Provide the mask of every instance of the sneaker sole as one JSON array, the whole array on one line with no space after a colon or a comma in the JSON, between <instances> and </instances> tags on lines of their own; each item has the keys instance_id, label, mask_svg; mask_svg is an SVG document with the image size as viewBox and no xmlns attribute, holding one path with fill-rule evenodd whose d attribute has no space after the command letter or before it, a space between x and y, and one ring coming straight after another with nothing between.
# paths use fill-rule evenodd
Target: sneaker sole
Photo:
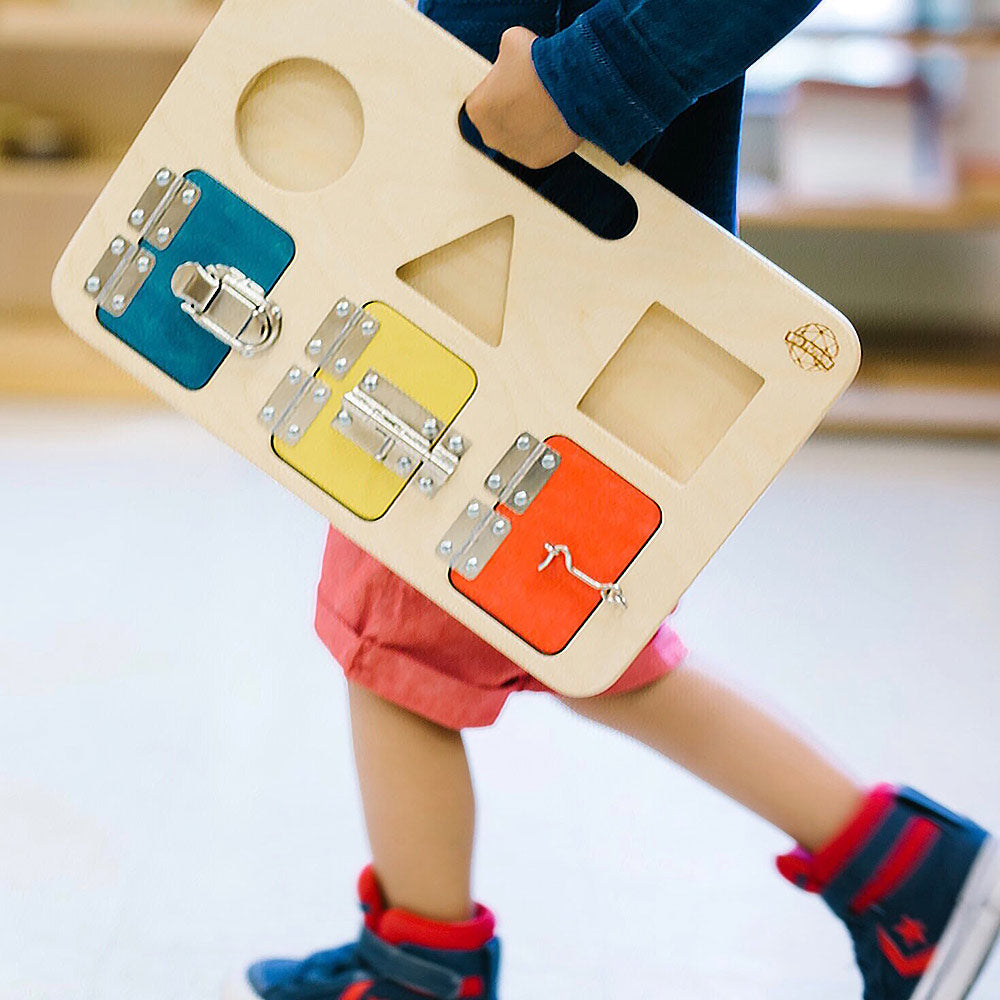
<instances>
[{"instance_id":1,"label":"sneaker sole","mask_svg":"<svg viewBox=\"0 0 1000 1000\"><path fill-rule=\"evenodd\" d=\"M946 926L931 963L912 995L911 1000L964 1000L975 983L993 949L1000 931L1000 843L991 836L982 847L961 891L955 910Z\"/></svg>"}]
</instances>

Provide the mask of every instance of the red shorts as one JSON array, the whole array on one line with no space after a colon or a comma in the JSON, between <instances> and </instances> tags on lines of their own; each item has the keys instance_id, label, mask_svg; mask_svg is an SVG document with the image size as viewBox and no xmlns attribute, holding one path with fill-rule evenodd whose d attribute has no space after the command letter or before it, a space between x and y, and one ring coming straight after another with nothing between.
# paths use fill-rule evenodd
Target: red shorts
<instances>
[{"instance_id":1,"label":"red shorts","mask_svg":"<svg viewBox=\"0 0 1000 1000\"><path fill-rule=\"evenodd\" d=\"M526 672L338 532L329 531L318 594L315 626L318 634L350 680L423 717L451 729L489 726L495 721L511 692L551 690ZM644 687L668 673L687 656L687 649L669 626L664 624L607 694L616 694Z\"/></svg>"}]
</instances>

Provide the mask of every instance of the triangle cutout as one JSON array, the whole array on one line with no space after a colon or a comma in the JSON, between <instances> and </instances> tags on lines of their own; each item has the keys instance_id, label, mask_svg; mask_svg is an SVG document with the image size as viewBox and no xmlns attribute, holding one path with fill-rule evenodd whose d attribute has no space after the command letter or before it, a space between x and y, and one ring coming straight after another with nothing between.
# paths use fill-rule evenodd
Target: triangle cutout
<instances>
[{"instance_id":1,"label":"triangle cutout","mask_svg":"<svg viewBox=\"0 0 1000 1000\"><path fill-rule=\"evenodd\" d=\"M514 217L508 215L433 250L399 267L397 276L456 320L472 333L491 346L498 346L501 342L507 298L514 230Z\"/></svg>"}]
</instances>

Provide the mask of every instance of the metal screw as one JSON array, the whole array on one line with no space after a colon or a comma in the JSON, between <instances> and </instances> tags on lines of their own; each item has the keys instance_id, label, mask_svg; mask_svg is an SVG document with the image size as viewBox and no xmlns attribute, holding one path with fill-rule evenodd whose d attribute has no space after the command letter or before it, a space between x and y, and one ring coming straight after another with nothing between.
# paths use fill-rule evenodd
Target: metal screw
<instances>
[{"instance_id":1,"label":"metal screw","mask_svg":"<svg viewBox=\"0 0 1000 1000\"><path fill-rule=\"evenodd\" d=\"M465 564L465 568L469 573L474 572L478 568L479 562L478 558L476 556L472 556L467 559Z\"/></svg>"},{"instance_id":2,"label":"metal screw","mask_svg":"<svg viewBox=\"0 0 1000 1000\"><path fill-rule=\"evenodd\" d=\"M288 433L289 437L297 437L301 431L300 427L296 424L291 424L288 429Z\"/></svg>"},{"instance_id":3,"label":"metal screw","mask_svg":"<svg viewBox=\"0 0 1000 1000\"><path fill-rule=\"evenodd\" d=\"M418 485L421 491L428 494L433 489L434 483L430 477L426 476L420 478Z\"/></svg>"},{"instance_id":4,"label":"metal screw","mask_svg":"<svg viewBox=\"0 0 1000 1000\"><path fill-rule=\"evenodd\" d=\"M188 187L182 192L182 202L186 205L191 205L195 200L197 193L194 188Z\"/></svg>"},{"instance_id":5,"label":"metal screw","mask_svg":"<svg viewBox=\"0 0 1000 1000\"><path fill-rule=\"evenodd\" d=\"M112 306L114 310L123 310L125 303L125 297L120 294L113 296L112 302Z\"/></svg>"},{"instance_id":6,"label":"metal screw","mask_svg":"<svg viewBox=\"0 0 1000 1000\"><path fill-rule=\"evenodd\" d=\"M479 516L482 507L478 501L472 501L467 508L467 513L470 518L475 518Z\"/></svg>"},{"instance_id":7,"label":"metal screw","mask_svg":"<svg viewBox=\"0 0 1000 1000\"><path fill-rule=\"evenodd\" d=\"M289 371L288 378L290 383L294 385L300 380L302 373L301 368L295 367Z\"/></svg>"},{"instance_id":8,"label":"metal screw","mask_svg":"<svg viewBox=\"0 0 1000 1000\"><path fill-rule=\"evenodd\" d=\"M370 391L376 389L379 383L379 378L377 373L371 372L366 374L363 383L364 388Z\"/></svg>"},{"instance_id":9,"label":"metal screw","mask_svg":"<svg viewBox=\"0 0 1000 1000\"><path fill-rule=\"evenodd\" d=\"M407 456L401 456L397 462L397 467L400 472L408 472L412 467L412 460Z\"/></svg>"},{"instance_id":10,"label":"metal screw","mask_svg":"<svg viewBox=\"0 0 1000 1000\"><path fill-rule=\"evenodd\" d=\"M321 339L313 339L308 346L308 353L313 356L318 355L322 349L323 343Z\"/></svg>"},{"instance_id":11,"label":"metal screw","mask_svg":"<svg viewBox=\"0 0 1000 1000\"><path fill-rule=\"evenodd\" d=\"M158 186L163 187L168 184L172 176L171 171L163 167L157 174L155 179Z\"/></svg>"},{"instance_id":12,"label":"metal screw","mask_svg":"<svg viewBox=\"0 0 1000 1000\"><path fill-rule=\"evenodd\" d=\"M167 226L161 226L157 232L157 239L161 244L165 244L169 239L171 235L171 229Z\"/></svg>"},{"instance_id":13,"label":"metal screw","mask_svg":"<svg viewBox=\"0 0 1000 1000\"><path fill-rule=\"evenodd\" d=\"M459 433L451 436L448 443L448 447L451 452L460 457L464 453L465 447L465 442L463 437Z\"/></svg>"},{"instance_id":14,"label":"metal screw","mask_svg":"<svg viewBox=\"0 0 1000 1000\"><path fill-rule=\"evenodd\" d=\"M93 274L86 282L86 289L88 292L93 294L98 292L101 287L101 281L99 277Z\"/></svg>"},{"instance_id":15,"label":"metal screw","mask_svg":"<svg viewBox=\"0 0 1000 1000\"><path fill-rule=\"evenodd\" d=\"M116 237L112 242L110 247L111 251L115 256L120 255L125 251L126 243L122 237Z\"/></svg>"},{"instance_id":16,"label":"metal screw","mask_svg":"<svg viewBox=\"0 0 1000 1000\"><path fill-rule=\"evenodd\" d=\"M273 406L269 405L263 408L261 412L261 418L265 421L269 421L273 419L275 415L275 410Z\"/></svg>"},{"instance_id":17,"label":"metal screw","mask_svg":"<svg viewBox=\"0 0 1000 1000\"><path fill-rule=\"evenodd\" d=\"M526 491L522 490L516 492L513 499L515 506L520 507L525 507L528 502L528 495Z\"/></svg>"},{"instance_id":18,"label":"metal screw","mask_svg":"<svg viewBox=\"0 0 1000 1000\"><path fill-rule=\"evenodd\" d=\"M450 554L453 549L453 545L452 541L446 539L441 542L439 546L439 551L444 555Z\"/></svg>"},{"instance_id":19,"label":"metal screw","mask_svg":"<svg viewBox=\"0 0 1000 1000\"><path fill-rule=\"evenodd\" d=\"M432 417L426 420L423 426L423 431L426 437L433 438L438 433L438 421Z\"/></svg>"},{"instance_id":20,"label":"metal screw","mask_svg":"<svg viewBox=\"0 0 1000 1000\"><path fill-rule=\"evenodd\" d=\"M336 360L334 366L336 371L340 373L345 373L349 366L348 358L341 357Z\"/></svg>"},{"instance_id":21,"label":"metal screw","mask_svg":"<svg viewBox=\"0 0 1000 1000\"><path fill-rule=\"evenodd\" d=\"M502 477L497 473L492 473L487 480L487 486L493 491L499 490L502 484Z\"/></svg>"},{"instance_id":22,"label":"metal screw","mask_svg":"<svg viewBox=\"0 0 1000 1000\"><path fill-rule=\"evenodd\" d=\"M328 391L325 386L317 386L314 390L313 397L316 401L320 401L326 398Z\"/></svg>"},{"instance_id":23,"label":"metal screw","mask_svg":"<svg viewBox=\"0 0 1000 1000\"><path fill-rule=\"evenodd\" d=\"M130 220L133 226L137 227L141 226L145 219L145 211L141 208L135 208L130 216Z\"/></svg>"},{"instance_id":24,"label":"metal screw","mask_svg":"<svg viewBox=\"0 0 1000 1000\"><path fill-rule=\"evenodd\" d=\"M336 314L341 317L346 317L350 311L350 303L346 300L340 300L335 307Z\"/></svg>"},{"instance_id":25,"label":"metal screw","mask_svg":"<svg viewBox=\"0 0 1000 1000\"><path fill-rule=\"evenodd\" d=\"M370 337L375 331L375 321L369 318L363 321L361 325L362 333Z\"/></svg>"},{"instance_id":26,"label":"metal screw","mask_svg":"<svg viewBox=\"0 0 1000 1000\"><path fill-rule=\"evenodd\" d=\"M517 439L516 446L518 450L525 451L530 448L530 438L527 434L523 434Z\"/></svg>"},{"instance_id":27,"label":"metal screw","mask_svg":"<svg viewBox=\"0 0 1000 1000\"><path fill-rule=\"evenodd\" d=\"M505 519L499 519L494 522L492 530L495 535L501 535L505 533L507 529L507 523Z\"/></svg>"},{"instance_id":28,"label":"metal screw","mask_svg":"<svg viewBox=\"0 0 1000 1000\"><path fill-rule=\"evenodd\" d=\"M349 413L345 410L341 410L337 416L337 421L342 425L346 426L351 424L351 417Z\"/></svg>"},{"instance_id":29,"label":"metal screw","mask_svg":"<svg viewBox=\"0 0 1000 1000\"><path fill-rule=\"evenodd\" d=\"M556 467L556 457L552 452L548 452L542 457L541 462L542 468L550 471Z\"/></svg>"},{"instance_id":30,"label":"metal screw","mask_svg":"<svg viewBox=\"0 0 1000 1000\"><path fill-rule=\"evenodd\" d=\"M146 256L142 256L137 259L136 264L137 271L141 274L145 273L149 270L150 262L150 258Z\"/></svg>"}]
</instances>

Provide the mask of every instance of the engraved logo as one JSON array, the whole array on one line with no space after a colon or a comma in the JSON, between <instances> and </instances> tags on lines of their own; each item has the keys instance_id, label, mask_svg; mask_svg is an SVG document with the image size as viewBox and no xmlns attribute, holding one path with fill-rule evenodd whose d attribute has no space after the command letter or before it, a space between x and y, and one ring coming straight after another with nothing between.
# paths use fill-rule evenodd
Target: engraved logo
<instances>
[{"instance_id":1,"label":"engraved logo","mask_svg":"<svg viewBox=\"0 0 1000 1000\"><path fill-rule=\"evenodd\" d=\"M810 323L787 333L785 339L791 359L802 369L808 371L828 371L834 368L839 351L839 344L833 331L824 325L816 323Z\"/></svg>"}]
</instances>

